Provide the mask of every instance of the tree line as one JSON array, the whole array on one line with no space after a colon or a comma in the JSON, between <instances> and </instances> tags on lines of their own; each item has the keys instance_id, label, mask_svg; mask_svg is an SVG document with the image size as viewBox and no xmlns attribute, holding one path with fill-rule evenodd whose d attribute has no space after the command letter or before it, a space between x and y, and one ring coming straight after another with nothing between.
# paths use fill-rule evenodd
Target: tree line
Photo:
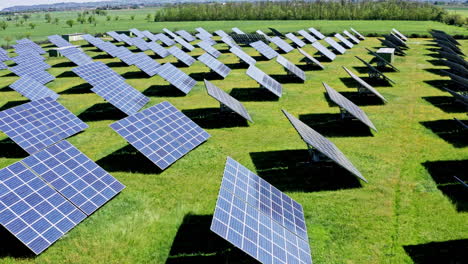
<instances>
[{"instance_id":1,"label":"tree line","mask_svg":"<svg viewBox=\"0 0 468 264\"><path fill-rule=\"evenodd\" d=\"M260 2L214 3L206 4L186 4L168 5L156 11L154 21L158 22L165 21L199 21L204 20L208 21L225 20L431 20L460 25L466 24L466 20L462 17L456 18L443 9L434 5L419 2L394 0L390 1L366 1L352 2L344 0L338 1L327 1L319 0L314 2L306 1Z\"/></svg>"}]
</instances>

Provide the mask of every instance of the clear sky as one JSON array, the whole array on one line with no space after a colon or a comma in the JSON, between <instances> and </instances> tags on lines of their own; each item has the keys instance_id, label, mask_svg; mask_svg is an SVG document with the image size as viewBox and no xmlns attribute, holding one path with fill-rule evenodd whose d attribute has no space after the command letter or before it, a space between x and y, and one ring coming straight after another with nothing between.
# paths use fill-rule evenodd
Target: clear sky
<instances>
[{"instance_id":1,"label":"clear sky","mask_svg":"<svg viewBox=\"0 0 468 264\"><path fill-rule=\"evenodd\" d=\"M45 4L61 3L66 2L93 2L102 1L100 0L0 0L0 10L1 10L8 7L20 5L26 5Z\"/></svg>"}]
</instances>

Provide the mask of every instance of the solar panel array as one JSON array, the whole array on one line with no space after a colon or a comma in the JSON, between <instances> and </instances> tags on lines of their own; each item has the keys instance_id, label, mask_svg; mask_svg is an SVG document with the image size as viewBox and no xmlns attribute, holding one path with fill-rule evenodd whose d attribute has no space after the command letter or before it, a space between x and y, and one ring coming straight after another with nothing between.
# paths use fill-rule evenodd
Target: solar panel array
<instances>
[{"instance_id":1,"label":"solar panel array","mask_svg":"<svg viewBox=\"0 0 468 264\"><path fill-rule=\"evenodd\" d=\"M196 30L202 35L204 35L210 37L210 38L214 36L203 28L201 27L196 28Z\"/></svg>"},{"instance_id":2,"label":"solar panel array","mask_svg":"<svg viewBox=\"0 0 468 264\"><path fill-rule=\"evenodd\" d=\"M198 33L197 35L196 33L196 37L201 40L208 43L208 44L212 46L217 44L217 42L207 35L202 34Z\"/></svg>"},{"instance_id":3,"label":"solar panel array","mask_svg":"<svg viewBox=\"0 0 468 264\"><path fill-rule=\"evenodd\" d=\"M235 47L240 48L240 46L234 41L232 37L228 36L224 37L222 37L221 40L226 44L231 47Z\"/></svg>"},{"instance_id":4,"label":"solar panel array","mask_svg":"<svg viewBox=\"0 0 468 264\"><path fill-rule=\"evenodd\" d=\"M186 41L182 38L178 36L177 35L174 39L176 42L180 44L183 49L190 51L194 50L195 48L194 46Z\"/></svg>"},{"instance_id":5,"label":"solar panel array","mask_svg":"<svg viewBox=\"0 0 468 264\"><path fill-rule=\"evenodd\" d=\"M148 42L147 45L149 49L162 58L164 58L170 55L170 53L163 47L159 44L155 42Z\"/></svg>"},{"instance_id":6,"label":"solar panel array","mask_svg":"<svg viewBox=\"0 0 468 264\"><path fill-rule=\"evenodd\" d=\"M130 29L129 31L139 38L144 38L145 36L141 31L135 28Z\"/></svg>"},{"instance_id":7,"label":"solar panel array","mask_svg":"<svg viewBox=\"0 0 468 264\"><path fill-rule=\"evenodd\" d=\"M205 86L209 95L218 101L223 105L227 107L241 116L247 120L251 122L254 122L244 106L239 101L222 90L210 82L206 80L204 80Z\"/></svg>"},{"instance_id":8,"label":"solar panel array","mask_svg":"<svg viewBox=\"0 0 468 264\"><path fill-rule=\"evenodd\" d=\"M124 34L120 34L120 36L121 40L127 44L128 46L132 46L134 45L131 38L128 35Z\"/></svg>"},{"instance_id":9,"label":"solar panel array","mask_svg":"<svg viewBox=\"0 0 468 264\"><path fill-rule=\"evenodd\" d=\"M77 67L72 69L73 72L85 80L93 86L97 86L105 81L105 79L110 77L118 79L125 81L123 77L114 71L104 63L99 61L83 65Z\"/></svg>"},{"instance_id":10,"label":"solar panel array","mask_svg":"<svg viewBox=\"0 0 468 264\"><path fill-rule=\"evenodd\" d=\"M175 33L168 29L167 28L163 28L163 31L172 38L175 38L177 35Z\"/></svg>"},{"instance_id":11,"label":"solar panel array","mask_svg":"<svg viewBox=\"0 0 468 264\"><path fill-rule=\"evenodd\" d=\"M333 36L335 37L342 43L349 48L353 48L354 46L354 44L352 43L340 34L338 33L337 33Z\"/></svg>"},{"instance_id":12,"label":"solar panel array","mask_svg":"<svg viewBox=\"0 0 468 264\"><path fill-rule=\"evenodd\" d=\"M301 205L250 171L232 158L228 157L211 226L211 230L262 263L312 263L310 248L307 235L303 209Z\"/></svg>"},{"instance_id":13,"label":"solar panel array","mask_svg":"<svg viewBox=\"0 0 468 264\"><path fill-rule=\"evenodd\" d=\"M231 34L230 36L236 43L243 44L250 44L254 42L261 41L266 42L270 42L264 37L266 36L259 34L255 33L253 34Z\"/></svg>"},{"instance_id":14,"label":"solar panel array","mask_svg":"<svg viewBox=\"0 0 468 264\"><path fill-rule=\"evenodd\" d=\"M140 38L136 37L137 38L131 38L131 41L135 47L136 46L139 50L143 51L145 51L149 50L149 48L146 41Z\"/></svg>"},{"instance_id":15,"label":"solar panel array","mask_svg":"<svg viewBox=\"0 0 468 264\"><path fill-rule=\"evenodd\" d=\"M168 50L170 53L180 61L188 66L192 65L196 60L192 57L183 51L179 48L175 46L173 46L168 49Z\"/></svg>"},{"instance_id":16,"label":"solar panel array","mask_svg":"<svg viewBox=\"0 0 468 264\"><path fill-rule=\"evenodd\" d=\"M332 61L336 58L336 55L328 49L321 44L321 43L317 41L317 42L312 43L312 46L318 50L321 54L327 58Z\"/></svg>"},{"instance_id":17,"label":"solar panel array","mask_svg":"<svg viewBox=\"0 0 468 264\"><path fill-rule=\"evenodd\" d=\"M147 75L152 76L156 75L158 73L158 69L161 65L156 61L151 58L151 57L144 53L137 53L136 55L135 53L136 60L134 65L147 74Z\"/></svg>"},{"instance_id":18,"label":"solar panel array","mask_svg":"<svg viewBox=\"0 0 468 264\"><path fill-rule=\"evenodd\" d=\"M17 40L17 44L13 45L14 50L15 48L16 53L20 54L20 53L33 51L39 54L44 54L46 53L39 45L32 41L28 39L20 39L22 40Z\"/></svg>"},{"instance_id":19,"label":"solar panel array","mask_svg":"<svg viewBox=\"0 0 468 264\"><path fill-rule=\"evenodd\" d=\"M191 42L196 40L196 38L185 30L180 30L175 32L186 40L186 41Z\"/></svg>"},{"instance_id":20,"label":"solar panel array","mask_svg":"<svg viewBox=\"0 0 468 264\"><path fill-rule=\"evenodd\" d=\"M237 34L245 34L243 31L236 27L235 27L231 29L233 30L232 31Z\"/></svg>"},{"instance_id":21,"label":"solar panel array","mask_svg":"<svg viewBox=\"0 0 468 264\"><path fill-rule=\"evenodd\" d=\"M204 64L208 67L213 71L220 75L221 77L226 78L229 73L230 73L231 69L227 66L218 60L207 53L205 53L198 57L198 60Z\"/></svg>"},{"instance_id":22,"label":"solar panel array","mask_svg":"<svg viewBox=\"0 0 468 264\"><path fill-rule=\"evenodd\" d=\"M451 71L452 71L456 74L461 76L462 77L468 77L468 69L464 66L460 64L447 60L441 60L445 65L449 67Z\"/></svg>"},{"instance_id":23,"label":"solar panel array","mask_svg":"<svg viewBox=\"0 0 468 264\"><path fill-rule=\"evenodd\" d=\"M343 33L356 44L358 44L361 42L358 39L346 30L344 30Z\"/></svg>"},{"instance_id":24,"label":"solar panel array","mask_svg":"<svg viewBox=\"0 0 468 264\"><path fill-rule=\"evenodd\" d=\"M131 116L118 121L110 125L110 127L129 142L133 146L160 168L165 169L186 154L208 139L211 136L181 112L168 102L163 102L146 109Z\"/></svg>"},{"instance_id":25,"label":"solar panel array","mask_svg":"<svg viewBox=\"0 0 468 264\"><path fill-rule=\"evenodd\" d=\"M287 72L299 78L303 81L307 80L306 79L306 77L304 71L292 63L284 57L280 55L278 55L276 59L277 62L284 67Z\"/></svg>"},{"instance_id":26,"label":"solar panel array","mask_svg":"<svg viewBox=\"0 0 468 264\"><path fill-rule=\"evenodd\" d=\"M205 41L201 41L197 43L198 46L211 55L216 58L219 58L217 57L221 56L221 52L220 52L209 44L209 43Z\"/></svg>"},{"instance_id":27,"label":"solar panel array","mask_svg":"<svg viewBox=\"0 0 468 264\"><path fill-rule=\"evenodd\" d=\"M295 49L291 46L291 45L280 38L276 36L271 38L270 37L270 41L274 43L277 47L278 46L283 52L288 53Z\"/></svg>"},{"instance_id":28,"label":"solar panel array","mask_svg":"<svg viewBox=\"0 0 468 264\"><path fill-rule=\"evenodd\" d=\"M278 97L282 97L282 85L271 77L253 65L250 65L246 73L250 77L260 84L260 85L268 90L274 94Z\"/></svg>"},{"instance_id":29,"label":"solar panel array","mask_svg":"<svg viewBox=\"0 0 468 264\"><path fill-rule=\"evenodd\" d=\"M58 35L50 35L52 36L48 36L48 40L56 46L59 47L68 47L73 45L67 41L60 36Z\"/></svg>"},{"instance_id":30,"label":"solar panel array","mask_svg":"<svg viewBox=\"0 0 468 264\"><path fill-rule=\"evenodd\" d=\"M319 39L325 39L325 37L321 32L316 29L312 27L308 29L312 34L314 34L315 37Z\"/></svg>"},{"instance_id":31,"label":"solar panel array","mask_svg":"<svg viewBox=\"0 0 468 264\"><path fill-rule=\"evenodd\" d=\"M55 100L60 96L42 84L27 76L23 76L12 84L9 87L18 92L32 101L35 101L44 98L49 97Z\"/></svg>"},{"instance_id":32,"label":"solar panel array","mask_svg":"<svg viewBox=\"0 0 468 264\"><path fill-rule=\"evenodd\" d=\"M296 36L292 33L287 33L285 36L293 42L296 46L301 48L302 47L303 47L307 44L301 40Z\"/></svg>"},{"instance_id":33,"label":"solar panel array","mask_svg":"<svg viewBox=\"0 0 468 264\"><path fill-rule=\"evenodd\" d=\"M251 57L251 56L246 53L240 48L234 46L230 48L230 52L237 56L240 60L249 65L254 65L256 64L256 60Z\"/></svg>"},{"instance_id":34,"label":"solar panel array","mask_svg":"<svg viewBox=\"0 0 468 264\"><path fill-rule=\"evenodd\" d=\"M93 61L91 57L90 57L85 53L77 48L73 47L69 47L71 48L64 48L59 50L60 55L61 54L74 63L78 66L94 62Z\"/></svg>"},{"instance_id":35,"label":"solar panel array","mask_svg":"<svg viewBox=\"0 0 468 264\"><path fill-rule=\"evenodd\" d=\"M151 41L156 41L158 40L156 36L154 34L147 30L143 31L142 32L147 39Z\"/></svg>"},{"instance_id":36,"label":"solar panel array","mask_svg":"<svg viewBox=\"0 0 468 264\"><path fill-rule=\"evenodd\" d=\"M196 84L196 81L192 78L176 67L169 63L165 63L165 64L161 66L158 70L158 74L167 81L180 90L186 94L188 94L191 90Z\"/></svg>"},{"instance_id":37,"label":"solar panel array","mask_svg":"<svg viewBox=\"0 0 468 264\"><path fill-rule=\"evenodd\" d=\"M299 52L304 56L304 58L307 62L308 63L314 64L318 66L322 69L324 69L324 67L319 61L309 54L300 48L298 48Z\"/></svg>"},{"instance_id":38,"label":"solar panel array","mask_svg":"<svg viewBox=\"0 0 468 264\"><path fill-rule=\"evenodd\" d=\"M32 154L45 148L53 144L88 128L88 126L54 99L49 97L23 104L0 112L0 130L7 134L10 138L27 152Z\"/></svg>"},{"instance_id":39,"label":"solar panel array","mask_svg":"<svg viewBox=\"0 0 468 264\"><path fill-rule=\"evenodd\" d=\"M356 81L357 81L359 85L375 95L381 99L382 101L387 102L387 100L374 88L367 83L352 72L348 69L346 67L342 66L345 71Z\"/></svg>"},{"instance_id":40,"label":"solar panel array","mask_svg":"<svg viewBox=\"0 0 468 264\"><path fill-rule=\"evenodd\" d=\"M271 41L271 39L267 34L260 30L256 30L256 33L264 36L267 41Z\"/></svg>"},{"instance_id":41,"label":"solar panel array","mask_svg":"<svg viewBox=\"0 0 468 264\"><path fill-rule=\"evenodd\" d=\"M304 30L299 30L298 33L309 42L312 43L317 42L317 39L315 38L307 32Z\"/></svg>"},{"instance_id":42,"label":"solar panel array","mask_svg":"<svg viewBox=\"0 0 468 264\"><path fill-rule=\"evenodd\" d=\"M110 32L106 32L106 34L113 38L115 41L119 42L123 41L122 40L120 36L120 34L119 34L114 31L108 31Z\"/></svg>"},{"instance_id":43,"label":"solar panel array","mask_svg":"<svg viewBox=\"0 0 468 264\"><path fill-rule=\"evenodd\" d=\"M220 37L222 38L224 37L228 37L229 35L225 32L222 30L216 30L214 33Z\"/></svg>"},{"instance_id":44,"label":"solar panel array","mask_svg":"<svg viewBox=\"0 0 468 264\"><path fill-rule=\"evenodd\" d=\"M285 110L282 110L285 115L292 125L296 130L301 137L306 143L314 148L318 151L332 160L362 180L368 182L362 175L359 171L333 143L295 117L290 114Z\"/></svg>"},{"instance_id":45,"label":"solar panel array","mask_svg":"<svg viewBox=\"0 0 468 264\"><path fill-rule=\"evenodd\" d=\"M378 77L388 81L392 83L396 83L391 79L387 77L387 76L371 65L359 57L357 56L355 56L356 58L365 64L369 71L369 74L372 78L372 76L378 76Z\"/></svg>"},{"instance_id":46,"label":"solar panel array","mask_svg":"<svg viewBox=\"0 0 468 264\"><path fill-rule=\"evenodd\" d=\"M154 36L157 37L164 45L169 46L175 45L175 44L174 40L171 39L165 35L161 33L157 34Z\"/></svg>"},{"instance_id":47,"label":"solar panel array","mask_svg":"<svg viewBox=\"0 0 468 264\"><path fill-rule=\"evenodd\" d=\"M269 60L278 56L279 54L269 46L263 42L262 41L258 41L256 42L250 43L250 46L254 48L256 50L262 55Z\"/></svg>"},{"instance_id":48,"label":"solar panel array","mask_svg":"<svg viewBox=\"0 0 468 264\"><path fill-rule=\"evenodd\" d=\"M324 40L334 49L341 54L344 54L346 51L346 49L335 41L335 40L329 37L326 37Z\"/></svg>"},{"instance_id":49,"label":"solar panel array","mask_svg":"<svg viewBox=\"0 0 468 264\"><path fill-rule=\"evenodd\" d=\"M332 88L324 82L322 83L325 88L330 99L335 103L341 108L345 110L359 120L372 129L376 131L378 131L377 130L372 122L368 117L364 111L352 102Z\"/></svg>"}]
</instances>

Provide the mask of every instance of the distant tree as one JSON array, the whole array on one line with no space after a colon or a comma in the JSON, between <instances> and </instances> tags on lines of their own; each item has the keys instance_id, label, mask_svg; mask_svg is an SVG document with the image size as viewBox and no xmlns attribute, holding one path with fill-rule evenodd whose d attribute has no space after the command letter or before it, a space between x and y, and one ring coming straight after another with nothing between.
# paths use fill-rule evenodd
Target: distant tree
<instances>
[{"instance_id":1,"label":"distant tree","mask_svg":"<svg viewBox=\"0 0 468 264\"><path fill-rule=\"evenodd\" d=\"M10 43L13 39L12 36L8 35L3 38L4 40L7 44L8 47Z\"/></svg>"},{"instance_id":2,"label":"distant tree","mask_svg":"<svg viewBox=\"0 0 468 264\"><path fill-rule=\"evenodd\" d=\"M88 19L88 23L91 24L95 23L96 22L96 18L93 16L89 16Z\"/></svg>"},{"instance_id":3,"label":"distant tree","mask_svg":"<svg viewBox=\"0 0 468 264\"><path fill-rule=\"evenodd\" d=\"M119 19L119 16L115 16L114 19L116 21L120 20Z\"/></svg>"},{"instance_id":4,"label":"distant tree","mask_svg":"<svg viewBox=\"0 0 468 264\"><path fill-rule=\"evenodd\" d=\"M36 29L35 28L37 25L34 23L29 23L29 27L32 29Z\"/></svg>"},{"instance_id":5,"label":"distant tree","mask_svg":"<svg viewBox=\"0 0 468 264\"><path fill-rule=\"evenodd\" d=\"M147 14L146 19L149 23L150 22L152 18L152 15L151 14Z\"/></svg>"},{"instance_id":6,"label":"distant tree","mask_svg":"<svg viewBox=\"0 0 468 264\"><path fill-rule=\"evenodd\" d=\"M52 19L51 15L49 14L51 13L46 13L45 15L45 19L47 23L51 23Z\"/></svg>"},{"instance_id":7,"label":"distant tree","mask_svg":"<svg viewBox=\"0 0 468 264\"><path fill-rule=\"evenodd\" d=\"M31 16L27 14L23 14L22 17L26 22L30 17Z\"/></svg>"},{"instance_id":8,"label":"distant tree","mask_svg":"<svg viewBox=\"0 0 468 264\"><path fill-rule=\"evenodd\" d=\"M54 20L54 24L58 25L59 23L59 18L55 18Z\"/></svg>"},{"instance_id":9,"label":"distant tree","mask_svg":"<svg viewBox=\"0 0 468 264\"><path fill-rule=\"evenodd\" d=\"M107 16L106 19L108 21L112 20L111 19L111 16Z\"/></svg>"},{"instance_id":10,"label":"distant tree","mask_svg":"<svg viewBox=\"0 0 468 264\"><path fill-rule=\"evenodd\" d=\"M5 21L1 21L0 24L0 28L4 30L6 30L8 27L8 23Z\"/></svg>"},{"instance_id":11,"label":"distant tree","mask_svg":"<svg viewBox=\"0 0 468 264\"><path fill-rule=\"evenodd\" d=\"M132 21L135 19L135 15L131 15L130 18Z\"/></svg>"},{"instance_id":12,"label":"distant tree","mask_svg":"<svg viewBox=\"0 0 468 264\"><path fill-rule=\"evenodd\" d=\"M72 28L75 23L75 21L70 19L71 20L67 20L66 23L66 24Z\"/></svg>"},{"instance_id":13,"label":"distant tree","mask_svg":"<svg viewBox=\"0 0 468 264\"><path fill-rule=\"evenodd\" d=\"M24 24L26 20L22 19L19 21L20 25L23 25Z\"/></svg>"}]
</instances>

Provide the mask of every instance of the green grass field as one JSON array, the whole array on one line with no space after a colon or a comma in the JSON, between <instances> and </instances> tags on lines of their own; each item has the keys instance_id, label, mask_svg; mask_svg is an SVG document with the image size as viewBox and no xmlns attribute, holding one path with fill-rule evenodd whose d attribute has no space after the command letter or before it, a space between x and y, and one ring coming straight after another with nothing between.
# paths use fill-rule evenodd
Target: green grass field
<instances>
[{"instance_id":1,"label":"green grass field","mask_svg":"<svg viewBox=\"0 0 468 264\"><path fill-rule=\"evenodd\" d=\"M385 73L398 84L392 86L378 85L374 86L390 101L384 106L354 97L377 127L378 132L368 132L357 124L346 124L336 121L340 110L327 102L321 82L325 82L340 92L353 96L356 90L341 66L345 66L365 78L362 65L354 56L371 60L364 47L374 49L381 44L376 38L369 38L331 63L325 63L326 70L308 70L306 83L285 83L283 97L277 101L259 101L267 92L258 90L256 83L245 74L245 68L240 68L234 55L225 52L219 59L234 69L225 80L213 80L214 84L242 100L255 122L245 126L229 127L234 123L217 115L218 102L207 95L201 80L209 70L199 62L181 70L199 79L198 85L186 96L179 96L175 88L165 87L168 83L158 76L148 78L135 67L127 67L117 59L113 59L91 47L84 48L87 54L107 64L127 79L128 83L152 99L147 107L168 100L206 129L213 137L161 173L141 155L128 148L126 141L107 126L124 115L90 91L84 80L71 73L73 65L63 58L48 58L47 62L53 66L49 71L58 78L46 86L61 94L59 101L91 127L68 140L127 186L121 194L83 222L38 257L25 256L9 248L16 248L14 241L1 239L10 246L0 250L0 263L209 263L215 253L209 249L220 245L208 229L218 193L226 157L232 157L301 203L304 208L314 263L414 263L407 251L410 244L422 249L426 243L468 239L466 199L456 203L445 191L457 186L442 183L454 172L449 168L458 162L466 167L468 152L466 137L451 135L438 136L430 128L440 120L466 119L465 109L451 103L450 95L437 87L449 80L434 73L435 69L444 68L433 64L430 39L410 39L407 57L397 57L394 64L401 71ZM366 185L338 169L312 169L296 164L307 159L306 147L280 110L285 109L325 135L340 148L369 181ZM213 22L132 24L137 28L154 30L162 27L191 29L197 26L205 26L209 30L236 26L248 30L271 26L283 29L316 26L327 32L341 30L350 26L365 32L364 22L311 21L262 22ZM0 106L2 110L27 101L7 86L17 79L5 70L0 72ZM0 167L5 167L27 155L0 133ZM406 32L415 28L426 29L436 25L455 31L461 29L429 22L397 22L379 21L371 25L387 32L394 26ZM273 76L285 75L284 71L275 61L260 61L257 66ZM297 65L302 57L296 50L284 56ZM448 169L447 175L431 175L425 167ZM109 24L102 30L125 28ZM259 56L252 48L244 48L249 54ZM172 56L158 62L176 62ZM40 28L35 38L48 33ZM466 54L468 41L461 41ZM202 50L196 49L191 55L200 55ZM313 48L309 45L304 49L312 54ZM216 48L223 50L227 47L219 43ZM59 33L71 32L64 27Z\"/></svg>"},{"instance_id":2,"label":"green grass field","mask_svg":"<svg viewBox=\"0 0 468 264\"><path fill-rule=\"evenodd\" d=\"M451 13L458 14L462 15L464 17L468 17L468 7L462 6L464 7L454 6L450 6L448 7L444 7L445 9Z\"/></svg>"}]
</instances>

